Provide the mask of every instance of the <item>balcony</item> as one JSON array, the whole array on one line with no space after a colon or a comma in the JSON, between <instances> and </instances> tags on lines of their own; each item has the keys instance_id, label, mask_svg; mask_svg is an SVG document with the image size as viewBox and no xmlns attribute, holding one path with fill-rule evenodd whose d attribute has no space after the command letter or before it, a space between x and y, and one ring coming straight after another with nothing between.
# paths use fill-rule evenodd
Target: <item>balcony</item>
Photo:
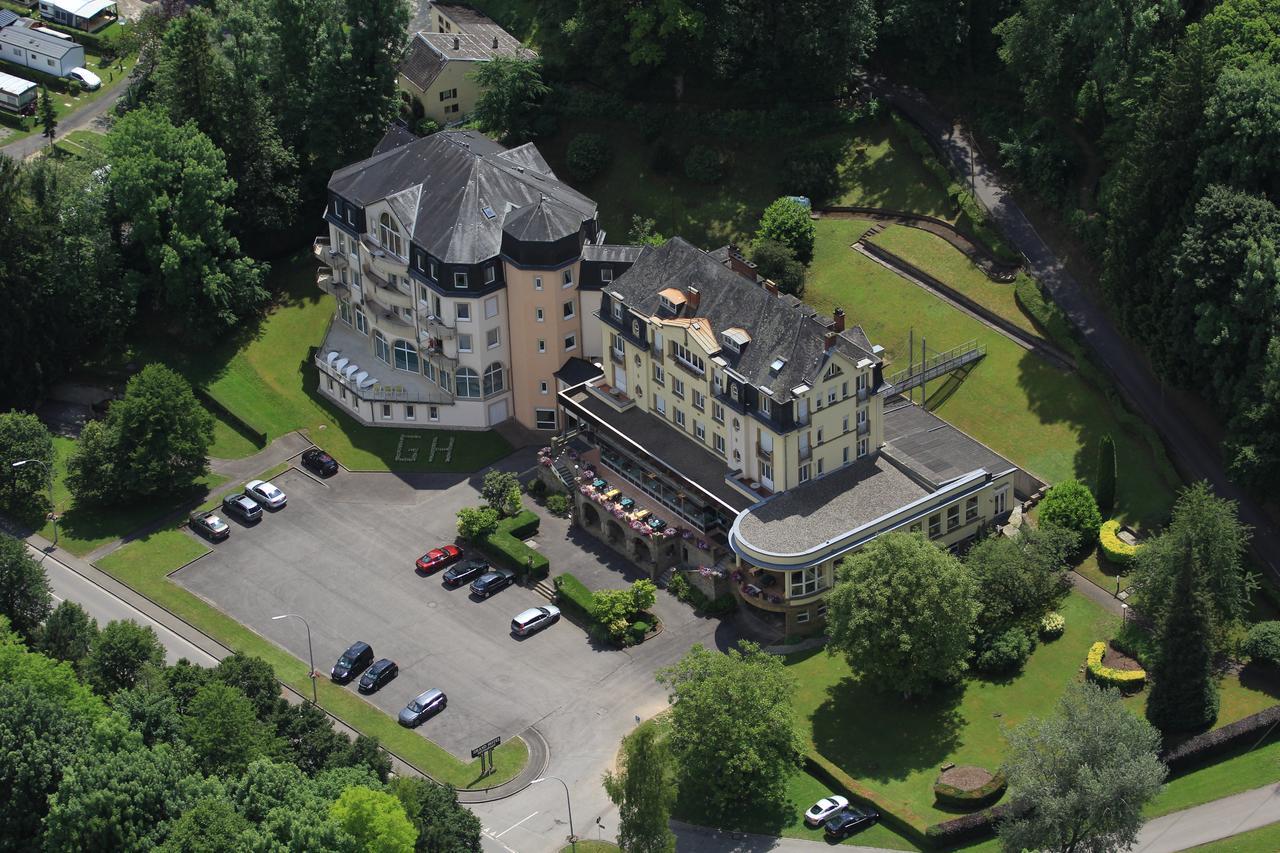
<instances>
[{"instance_id":1,"label":"balcony","mask_svg":"<svg viewBox=\"0 0 1280 853\"><path fill-rule=\"evenodd\" d=\"M602 382L598 384L590 384L586 386L590 393L603 400L618 411L625 411L635 406L635 400L628 396L623 389L617 388Z\"/></svg>"},{"instance_id":2,"label":"balcony","mask_svg":"<svg viewBox=\"0 0 1280 853\"><path fill-rule=\"evenodd\" d=\"M347 259L339 250L332 247L329 237L317 237L313 244L313 255L318 262L331 266L347 263Z\"/></svg>"},{"instance_id":3,"label":"balcony","mask_svg":"<svg viewBox=\"0 0 1280 853\"><path fill-rule=\"evenodd\" d=\"M375 298L365 289L364 302L378 318L399 326L412 328L414 324L411 319L394 310L391 306Z\"/></svg>"},{"instance_id":4,"label":"balcony","mask_svg":"<svg viewBox=\"0 0 1280 853\"><path fill-rule=\"evenodd\" d=\"M621 365L625 364L625 351L613 348L610 348L610 355L613 362Z\"/></svg>"},{"instance_id":5,"label":"balcony","mask_svg":"<svg viewBox=\"0 0 1280 853\"><path fill-rule=\"evenodd\" d=\"M860 436L866 436L869 432L869 421L862 421L857 424L857 434Z\"/></svg>"},{"instance_id":6,"label":"balcony","mask_svg":"<svg viewBox=\"0 0 1280 853\"><path fill-rule=\"evenodd\" d=\"M426 303L420 300L418 304L419 316L425 318L423 325L425 329L432 338L439 339L453 339L456 333L455 329L439 317L431 313Z\"/></svg>"},{"instance_id":7,"label":"balcony","mask_svg":"<svg viewBox=\"0 0 1280 853\"><path fill-rule=\"evenodd\" d=\"M734 471L726 475L725 482L744 495L757 500L771 496L773 492L761 483L748 478L740 471Z\"/></svg>"},{"instance_id":8,"label":"balcony","mask_svg":"<svg viewBox=\"0 0 1280 853\"><path fill-rule=\"evenodd\" d=\"M719 521L715 515L689 498L688 494L660 478L656 473L646 470L642 463L622 456L614 451L603 449L588 452L583 458L584 464L595 465L597 473L620 492L620 498L631 498L636 509L648 509L669 525L677 528L689 524L697 534L689 543L708 551L723 544L714 532L720 530Z\"/></svg>"},{"instance_id":9,"label":"balcony","mask_svg":"<svg viewBox=\"0 0 1280 853\"><path fill-rule=\"evenodd\" d=\"M758 458L768 461L773 459L773 449L766 449L758 443L756 446L756 454Z\"/></svg>"},{"instance_id":10,"label":"balcony","mask_svg":"<svg viewBox=\"0 0 1280 853\"><path fill-rule=\"evenodd\" d=\"M316 275L316 283L318 288L327 293L336 297L349 297L350 291L349 286L336 277L332 271L324 272L319 270Z\"/></svg>"},{"instance_id":11,"label":"balcony","mask_svg":"<svg viewBox=\"0 0 1280 853\"><path fill-rule=\"evenodd\" d=\"M812 456L812 447L809 445L802 445L799 449L799 460L804 461L809 460Z\"/></svg>"},{"instance_id":12,"label":"balcony","mask_svg":"<svg viewBox=\"0 0 1280 853\"><path fill-rule=\"evenodd\" d=\"M858 402L863 403L867 401L869 394L869 390L865 387L861 387L857 389L857 398Z\"/></svg>"}]
</instances>

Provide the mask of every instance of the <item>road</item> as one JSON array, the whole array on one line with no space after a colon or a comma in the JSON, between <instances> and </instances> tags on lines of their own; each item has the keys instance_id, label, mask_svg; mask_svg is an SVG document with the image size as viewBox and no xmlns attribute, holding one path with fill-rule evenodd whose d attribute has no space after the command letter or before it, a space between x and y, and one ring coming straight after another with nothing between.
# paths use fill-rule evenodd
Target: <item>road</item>
<instances>
[{"instance_id":1,"label":"road","mask_svg":"<svg viewBox=\"0 0 1280 853\"><path fill-rule=\"evenodd\" d=\"M995 170L987 164L958 124L939 115L920 92L876 76L867 78L872 89L891 98L893 105L922 129L949 158L956 174L971 175L976 197L991 214L1001 232L1027 259L1029 271L1037 278L1074 325L1102 365L1109 371L1126 400L1157 430L1181 475L1188 481L1208 480L1218 495L1238 503L1240 520L1254 528L1251 547L1254 558L1276 581L1280 583L1280 532L1258 502L1229 480L1217 448L1194 428L1191 418L1183 416L1176 401L1166 400L1161 382L1152 374L1142 354L1116 329L1108 314L1068 271L1037 232Z\"/></svg>"},{"instance_id":2,"label":"road","mask_svg":"<svg viewBox=\"0 0 1280 853\"><path fill-rule=\"evenodd\" d=\"M202 666L210 667L218 664L218 659L161 623L155 621L138 609L82 576L54 557L28 545L31 555L41 563L45 570L56 601L69 600L80 604L101 627L111 621L128 619L153 628L166 651L166 661L171 664L182 658Z\"/></svg>"},{"instance_id":3,"label":"road","mask_svg":"<svg viewBox=\"0 0 1280 853\"><path fill-rule=\"evenodd\" d=\"M73 131L86 128L109 111L124 93L127 87L129 77L125 76L120 77L113 83L108 86L108 91L88 105L75 111L59 120L55 139ZM39 132L0 147L0 152L18 161L25 160L38 152L48 144L45 139Z\"/></svg>"}]
</instances>

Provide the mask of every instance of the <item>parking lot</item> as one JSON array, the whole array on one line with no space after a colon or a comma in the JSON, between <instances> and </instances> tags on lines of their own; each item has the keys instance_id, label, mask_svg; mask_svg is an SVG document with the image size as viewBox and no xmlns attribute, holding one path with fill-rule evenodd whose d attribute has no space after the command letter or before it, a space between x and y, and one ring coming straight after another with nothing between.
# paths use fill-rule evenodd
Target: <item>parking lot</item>
<instances>
[{"instance_id":1,"label":"parking lot","mask_svg":"<svg viewBox=\"0 0 1280 853\"><path fill-rule=\"evenodd\" d=\"M484 601L473 600L467 588L444 588L439 572L426 578L415 572L414 560L435 545L456 540L456 509L480 502L475 487L468 480L410 481L393 475L340 473L324 483L293 468L272 481L288 494L288 506L249 527L231 518L231 538L213 546L213 552L172 576L174 580L305 661L308 635L297 619L273 620L273 616L295 612L309 622L317 670L326 675L341 652L358 639L372 644L375 656L397 661L401 674L369 700L393 715L418 693L435 686L447 693L449 707L418 730L460 758L469 760L470 749L497 735L509 739L562 706L598 689L601 681L630 662L630 652L595 648L580 629L565 620L525 640L509 634L511 617L527 607L548 603L532 590L513 585ZM581 562L598 558L558 543ZM559 570L581 571L549 554ZM617 574L613 586L623 586L628 579Z\"/></svg>"}]
</instances>

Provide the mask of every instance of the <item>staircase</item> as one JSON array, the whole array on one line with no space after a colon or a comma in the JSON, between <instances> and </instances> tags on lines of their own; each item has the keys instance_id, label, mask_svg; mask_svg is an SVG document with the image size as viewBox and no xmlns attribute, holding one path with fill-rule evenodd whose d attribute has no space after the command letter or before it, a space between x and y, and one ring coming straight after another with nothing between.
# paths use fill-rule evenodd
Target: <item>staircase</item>
<instances>
[{"instance_id":1,"label":"staircase","mask_svg":"<svg viewBox=\"0 0 1280 853\"><path fill-rule=\"evenodd\" d=\"M564 485L567 491L571 492L575 490L578 485L573 467L567 459L565 454L563 453L554 460L553 467L557 475Z\"/></svg>"},{"instance_id":2,"label":"staircase","mask_svg":"<svg viewBox=\"0 0 1280 853\"><path fill-rule=\"evenodd\" d=\"M978 345L975 339L945 352L936 354L925 361L924 365L914 364L886 378L879 394L885 396L901 393L976 361L985 356L985 345Z\"/></svg>"},{"instance_id":3,"label":"staircase","mask_svg":"<svg viewBox=\"0 0 1280 853\"><path fill-rule=\"evenodd\" d=\"M534 591L553 603L556 599L556 593L553 587L548 580L539 580L534 587Z\"/></svg>"}]
</instances>

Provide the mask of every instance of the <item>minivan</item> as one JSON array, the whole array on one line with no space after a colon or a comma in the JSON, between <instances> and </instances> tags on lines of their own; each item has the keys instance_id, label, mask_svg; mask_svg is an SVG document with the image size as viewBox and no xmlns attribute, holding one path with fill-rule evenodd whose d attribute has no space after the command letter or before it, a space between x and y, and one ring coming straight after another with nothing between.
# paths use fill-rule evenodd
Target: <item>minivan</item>
<instances>
[{"instance_id":1,"label":"minivan","mask_svg":"<svg viewBox=\"0 0 1280 853\"><path fill-rule=\"evenodd\" d=\"M398 665L390 659L380 659L367 669L357 685L360 693L371 693L377 691L398 674Z\"/></svg>"},{"instance_id":2,"label":"minivan","mask_svg":"<svg viewBox=\"0 0 1280 853\"><path fill-rule=\"evenodd\" d=\"M528 609L518 614L511 622L511 631L518 636L528 636L557 622L560 617L560 609L552 605L547 605Z\"/></svg>"},{"instance_id":3,"label":"minivan","mask_svg":"<svg viewBox=\"0 0 1280 853\"><path fill-rule=\"evenodd\" d=\"M412 727L418 725L426 719L444 708L447 704L447 697L439 688L433 688L412 699L398 716L398 720L401 725Z\"/></svg>"},{"instance_id":4,"label":"minivan","mask_svg":"<svg viewBox=\"0 0 1280 853\"><path fill-rule=\"evenodd\" d=\"M349 647L339 659L331 671L331 680L338 683L346 683L369 667L374 659L372 647L367 643L358 641Z\"/></svg>"}]
</instances>

